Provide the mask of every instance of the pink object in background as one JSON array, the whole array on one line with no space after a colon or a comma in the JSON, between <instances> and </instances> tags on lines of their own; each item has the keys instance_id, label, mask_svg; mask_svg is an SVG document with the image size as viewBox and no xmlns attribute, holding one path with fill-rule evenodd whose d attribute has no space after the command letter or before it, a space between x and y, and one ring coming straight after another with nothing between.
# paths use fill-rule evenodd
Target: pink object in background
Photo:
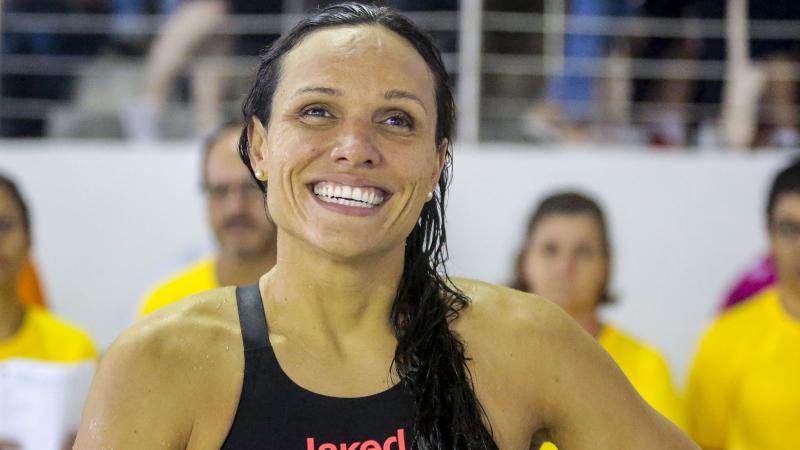
<instances>
[{"instance_id":1,"label":"pink object in background","mask_svg":"<svg viewBox=\"0 0 800 450\"><path fill-rule=\"evenodd\" d=\"M736 283L726 296L720 310L723 311L751 297L763 289L775 283L777 279L775 263L773 256L769 254L761 259L756 265L749 268Z\"/></svg>"}]
</instances>

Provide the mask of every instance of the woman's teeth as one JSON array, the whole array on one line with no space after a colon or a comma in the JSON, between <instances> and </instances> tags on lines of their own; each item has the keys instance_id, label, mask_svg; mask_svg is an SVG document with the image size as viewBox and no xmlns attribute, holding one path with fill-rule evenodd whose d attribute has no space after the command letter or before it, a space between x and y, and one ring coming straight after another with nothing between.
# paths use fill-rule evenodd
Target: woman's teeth
<instances>
[{"instance_id":1,"label":"woman's teeth","mask_svg":"<svg viewBox=\"0 0 800 450\"><path fill-rule=\"evenodd\" d=\"M381 204L384 200L384 195L382 191L376 188L368 187L355 187L329 182L322 182L314 184L313 192L324 202L364 208L373 208Z\"/></svg>"}]
</instances>

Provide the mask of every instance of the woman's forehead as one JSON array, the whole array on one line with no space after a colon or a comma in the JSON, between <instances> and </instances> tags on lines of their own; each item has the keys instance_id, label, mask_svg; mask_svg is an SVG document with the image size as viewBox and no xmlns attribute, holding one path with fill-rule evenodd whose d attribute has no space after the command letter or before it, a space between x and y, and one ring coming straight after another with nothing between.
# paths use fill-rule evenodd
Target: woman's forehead
<instances>
[{"instance_id":1,"label":"woman's forehead","mask_svg":"<svg viewBox=\"0 0 800 450\"><path fill-rule=\"evenodd\" d=\"M424 96L433 102L435 89L433 76L425 61L408 41L385 27L374 25L354 26L326 28L309 34L291 51L283 57L281 83L291 90L300 86L355 83L364 88L409 89L416 91L417 95Z\"/></svg>"},{"instance_id":2,"label":"woman's forehead","mask_svg":"<svg viewBox=\"0 0 800 450\"><path fill-rule=\"evenodd\" d=\"M21 206L19 204L15 199L10 190L4 186L0 186L0 215L7 216L21 216L22 214Z\"/></svg>"},{"instance_id":3,"label":"woman's forehead","mask_svg":"<svg viewBox=\"0 0 800 450\"><path fill-rule=\"evenodd\" d=\"M558 212L545 215L531 231L531 236L537 236L546 233L550 236L567 236L576 234L586 236L596 237L601 233L599 223L591 214L583 212Z\"/></svg>"}]
</instances>

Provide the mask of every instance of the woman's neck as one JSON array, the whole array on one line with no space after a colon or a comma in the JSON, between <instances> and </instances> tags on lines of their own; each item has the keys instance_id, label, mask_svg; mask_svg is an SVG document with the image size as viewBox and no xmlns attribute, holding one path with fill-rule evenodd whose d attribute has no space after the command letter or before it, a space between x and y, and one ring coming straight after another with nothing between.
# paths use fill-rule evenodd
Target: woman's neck
<instances>
[{"instance_id":1,"label":"woman's neck","mask_svg":"<svg viewBox=\"0 0 800 450\"><path fill-rule=\"evenodd\" d=\"M10 338L17 333L22 325L24 314L24 309L16 294L16 285L13 283L7 283L9 284L0 286L0 341Z\"/></svg>"},{"instance_id":2,"label":"woman's neck","mask_svg":"<svg viewBox=\"0 0 800 450\"><path fill-rule=\"evenodd\" d=\"M779 298L782 306L785 312L796 320L800 320L800 287L795 285L788 285L788 283L781 282L778 284L779 288Z\"/></svg>"},{"instance_id":3,"label":"woman's neck","mask_svg":"<svg viewBox=\"0 0 800 450\"><path fill-rule=\"evenodd\" d=\"M235 286L251 284L275 265L275 252L267 252L267 253L250 257L245 257L229 255L222 253L218 256L215 262L215 276L220 286Z\"/></svg>"},{"instance_id":4,"label":"woman's neck","mask_svg":"<svg viewBox=\"0 0 800 450\"><path fill-rule=\"evenodd\" d=\"M266 295L265 300L274 308L298 321L287 320L292 323L300 323L332 337L363 331L374 334L376 328L389 331L388 320L403 270L404 246L373 255L348 259L336 259L293 237L288 236L279 240L277 264L262 280L262 288Z\"/></svg>"}]
</instances>

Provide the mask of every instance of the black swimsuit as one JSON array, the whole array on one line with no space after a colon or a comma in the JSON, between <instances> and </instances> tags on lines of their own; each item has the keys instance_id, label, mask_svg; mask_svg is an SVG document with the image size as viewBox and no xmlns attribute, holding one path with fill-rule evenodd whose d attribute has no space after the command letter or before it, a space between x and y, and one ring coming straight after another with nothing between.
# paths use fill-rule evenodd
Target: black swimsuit
<instances>
[{"instance_id":1,"label":"black swimsuit","mask_svg":"<svg viewBox=\"0 0 800 450\"><path fill-rule=\"evenodd\" d=\"M401 383L383 392L366 397L350 398L331 397L310 392L294 383L281 368L269 341L267 322L259 289L257 285L236 288L237 303L244 346L245 360L243 384L236 415L222 449L315 450L410 450L413 434L414 400Z\"/></svg>"}]
</instances>

